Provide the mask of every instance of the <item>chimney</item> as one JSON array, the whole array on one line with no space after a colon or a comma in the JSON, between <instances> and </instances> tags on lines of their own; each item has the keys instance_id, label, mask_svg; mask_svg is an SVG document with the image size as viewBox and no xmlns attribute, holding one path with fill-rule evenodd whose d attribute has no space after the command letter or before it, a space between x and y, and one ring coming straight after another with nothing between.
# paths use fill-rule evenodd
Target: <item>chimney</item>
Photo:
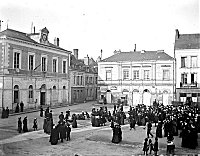
<instances>
[{"instance_id":1,"label":"chimney","mask_svg":"<svg viewBox=\"0 0 200 156\"><path fill-rule=\"evenodd\" d=\"M84 63L85 65L89 65L89 57L88 54L85 58L84 56Z\"/></svg>"},{"instance_id":2,"label":"chimney","mask_svg":"<svg viewBox=\"0 0 200 156\"><path fill-rule=\"evenodd\" d=\"M76 59L78 59L78 49L73 49L73 54Z\"/></svg>"},{"instance_id":3,"label":"chimney","mask_svg":"<svg viewBox=\"0 0 200 156\"><path fill-rule=\"evenodd\" d=\"M54 40L54 45L59 46L59 38L55 37Z\"/></svg>"},{"instance_id":4,"label":"chimney","mask_svg":"<svg viewBox=\"0 0 200 156\"><path fill-rule=\"evenodd\" d=\"M33 29L34 29L34 32L33 32L35 35L35 25Z\"/></svg>"},{"instance_id":5,"label":"chimney","mask_svg":"<svg viewBox=\"0 0 200 156\"><path fill-rule=\"evenodd\" d=\"M179 35L179 30L178 29L174 30L176 31L176 34L175 39L179 39L180 33Z\"/></svg>"},{"instance_id":6,"label":"chimney","mask_svg":"<svg viewBox=\"0 0 200 156\"><path fill-rule=\"evenodd\" d=\"M134 50L135 53L136 51L136 44L133 45L135 45Z\"/></svg>"},{"instance_id":7,"label":"chimney","mask_svg":"<svg viewBox=\"0 0 200 156\"><path fill-rule=\"evenodd\" d=\"M101 48L101 57L100 57L102 61L102 54L103 50Z\"/></svg>"}]
</instances>

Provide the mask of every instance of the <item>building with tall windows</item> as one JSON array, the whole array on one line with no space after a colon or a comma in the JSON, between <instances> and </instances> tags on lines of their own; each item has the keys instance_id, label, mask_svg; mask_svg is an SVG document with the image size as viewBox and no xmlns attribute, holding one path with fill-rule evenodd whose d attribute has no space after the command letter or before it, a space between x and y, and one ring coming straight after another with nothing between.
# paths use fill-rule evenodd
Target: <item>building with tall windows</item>
<instances>
[{"instance_id":1,"label":"building with tall windows","mask_svg":"<svg viewBox=\"0 0 200 156\"><path fill-rule=\"evenodd\" d=\"M59 46L59 38L54 38L54 44L50 43L48 38L49 32L46 27L42 29L38 33L34 32L29 34L10 29L7 29L1 32L0 33L0 100L0 107L7 107L14 110L17 103L23 102L25 108L35 108L41 105L57 105L61 103L69 103L69 57L71 52L60 47Z\"/></svg>"},{"instance_id":2,"label":"building with tall windows","mask_svg":"<svg viewBox=\"0 0 200 156\"><path fill-rule=\"evenodd\" d=\"M200 103L200 34L180 34L178 29L176 30L175 43L175 48L176 70L176 89L177 101L183 102L184 103L187 101L191 101L195 103Z\"/></svg>"},{"instance_id":3,"label":"building with tall windows","mask_svg":"<svg viewBox=\"0 0 200 156\"><path fill-rule=\"evenodd\" d=\"M74 49L73 52L73 53L70 58L70 94L70 100L72 104L75 103L81 103L89 101L93 101L97 99L97 84L98 72L97 63L91 58L88 57L90 56L87 56L83 59L79 59L78 56L78 49Z\"/></svg>"},{"instance_id":4,"label":"building with tall windows","mask_svg":"<svg viewBox=\"0 0 200 156\"><path fill-rule=\"evenodd\" d=\"M175 88L173 86L174 75L173 73L174 59L163 51L162 50L158 51L141 51L127 52L115 51L113 55L99 62L98 63L98 83L99 87L98 96L99 102L104 98L106 98L107 103L117 103L118 101L126 103L129 105L135 105L140 104L151 105L155 99L156 100L165 105L170 104L173 99L174 101L174 92Z\"/></svg>"}]
</instances>

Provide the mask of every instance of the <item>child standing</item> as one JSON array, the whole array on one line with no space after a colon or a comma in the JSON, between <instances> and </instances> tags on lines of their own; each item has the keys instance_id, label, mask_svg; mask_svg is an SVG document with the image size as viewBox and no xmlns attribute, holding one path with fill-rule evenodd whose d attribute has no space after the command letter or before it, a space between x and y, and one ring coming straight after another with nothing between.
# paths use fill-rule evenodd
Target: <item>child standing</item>
<instances>
[{"instance_id":1,"label":"child standing","mask_svg":"<svg viewBox=\"0 0 200 156\"><path fill-rule=\"evenodd\" d=\"M37 130L38 127L37 122L37 118L35 118L33 122L33 125L34 131Z\"/></svg>"},{"instance_id":2,"label":"child standing","mask_svg":"<svg viewBox=\"0 0 200 156\"><path fill-rule=\"evenodd\" d=\"M158 138L156 136L154 144L154 155L157 156L158 148Z\"/></svg>"},{"instance_id":3,"label":"child standing","mask_svg":"<svg viewBox=\"0 0 200 156\"><path fill-rule=\"evenodd\" d=\"M144 155L148 155L148 148L149 150L148 142L148 138L145 138L143 149L144 153Z\"/></svg>"},{"instance_id":4,"label":"child standing","mask_svg":"<svg viewBox=\"0 0 200 156\"><path fill-rule=\"evenodd\" d=\"M151 139L149 139L149 149L150 153L149 153L150 155L153 149L153 144Z\"/></svg>"}]
</instances>

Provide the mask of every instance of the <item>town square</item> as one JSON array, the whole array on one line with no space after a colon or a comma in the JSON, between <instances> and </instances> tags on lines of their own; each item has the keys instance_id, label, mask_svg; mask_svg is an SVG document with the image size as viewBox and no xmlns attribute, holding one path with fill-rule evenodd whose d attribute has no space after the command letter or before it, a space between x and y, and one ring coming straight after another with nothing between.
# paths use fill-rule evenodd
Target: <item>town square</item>
<instances>
[{"instance_id":1,"label":"town square","mask_svg":"<svg viewBox=\"0 0 200 156\"><path fill-rule=\"evenodd\" d=\"M200 44L199 21L199 0L160 1L156 0L149 1L127 0L127 2L119 0L102 1L80 0L74 1L62 0L58 2L53 0L35 1L18 0L14 2L9 0L0 5L0 116L0 156L37 156L41 155L48 156L128 156L143 155L168 156L172 155L195 156L200 155Z\"/></svg>"}]
</instances>

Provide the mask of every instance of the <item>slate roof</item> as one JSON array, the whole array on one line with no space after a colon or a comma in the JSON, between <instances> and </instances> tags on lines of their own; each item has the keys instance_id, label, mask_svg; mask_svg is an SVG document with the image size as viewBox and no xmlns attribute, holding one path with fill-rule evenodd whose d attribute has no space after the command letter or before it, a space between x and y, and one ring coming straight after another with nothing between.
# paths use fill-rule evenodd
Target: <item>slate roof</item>
<instances>
[{"instance_id":1,"label":"slate roof","mask_svg":"<svg viewBox=\"0 0 200 156\"><path fill-rule=\"evenodd\" d=\"M133 62L146 61L165 60L173 60L173 57L170 56L164 52L152 51L146 51L143 53L139 51L135 51L137 52L120 52L113 55L101 61L104 62L120 62L118 61L127 62L131 62L129 61Z\"/></svg>"},{"instance_id":2,"label":"slate roof","mask_svg":"<svg viewBox=\"0 0 200 156\"><path fill-rule=\"evenodd\" d=\"M176 50L181 49L200 49L200 34L179 34L179 36L175 41L175 48Z\"/></svg>"},{"instance_id":3,"label":"slate roof","mask_svg":"<svg viewBox=\"0 0 200 156\"><path fill-rule=\"evenodd\" d=\"M61 50L66 51L68 51L64 49L53 44L49 42L49 43L48 45L44 44L46 45L36 42L35 40L31 39L27 33L25 33L18 31L10 29L7 29L1 32L0 33L0 37L2 36L6 36L6 37L20 40L28 42L39 45L43 45L49 47L55 48Z\"/></svg>"}]
</instances>

